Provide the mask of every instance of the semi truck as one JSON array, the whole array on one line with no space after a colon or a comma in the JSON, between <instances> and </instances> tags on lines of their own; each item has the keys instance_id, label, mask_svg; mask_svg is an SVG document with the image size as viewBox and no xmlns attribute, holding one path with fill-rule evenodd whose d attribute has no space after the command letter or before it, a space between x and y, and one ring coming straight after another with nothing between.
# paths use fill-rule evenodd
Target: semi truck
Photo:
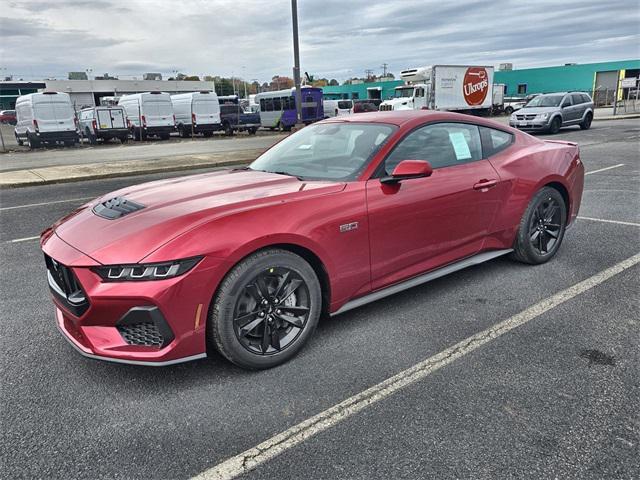
<instances>
[{"instance_id":1,"label":"semi truck","mask_svg":"<svg viewBox=\"0 0 640 480\"><path fill-rule=\"evenodd\" d=\"M455 111L474 113L490 113L493 103L493 88L494 68L490 66L452 65L435 65L404 70L400 72L400 77L406 83L395 88L394 97L381 103L380 111L401 110L416 110L425 109Z\"/></svg>"}]
</instances>

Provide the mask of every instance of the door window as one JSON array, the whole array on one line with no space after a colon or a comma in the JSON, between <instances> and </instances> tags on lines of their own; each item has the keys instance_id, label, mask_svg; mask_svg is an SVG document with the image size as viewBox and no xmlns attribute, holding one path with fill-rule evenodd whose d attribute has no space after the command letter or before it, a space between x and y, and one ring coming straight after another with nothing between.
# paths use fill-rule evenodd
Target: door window
<instances>
[{"instance_id":1,"label":"door window","mask_svg":"<svg viewBox=\"0 0 640 480\"><path fill-rule=\"evenodd\" d=\"M385 170L387 175L391 174L394 168L403 160L425 160L429 161L433 169L457 165L482 159L482 151L479 131L477 126L459 123L438 123L419 128L408 134L395 148L385 161Z\"/></svg>"},{"instance_id":2,"label":"door window","mask_svg":"<svg viewBox=\"0 0 640 480\"><path fill-rule=\"evenodd\" d=\"M565 96L561 104L561 108L564 108L572 105L571 99L570 95L566 95L568 96Z\"/></svg>"}]
</instances>

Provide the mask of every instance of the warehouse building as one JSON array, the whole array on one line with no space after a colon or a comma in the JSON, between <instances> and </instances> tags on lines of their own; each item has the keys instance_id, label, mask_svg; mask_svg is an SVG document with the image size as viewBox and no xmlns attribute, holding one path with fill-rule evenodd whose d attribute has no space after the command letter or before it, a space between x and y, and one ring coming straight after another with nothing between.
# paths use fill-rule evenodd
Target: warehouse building
<instances>
[{"instance_id":1,"label":"warehouse building","mask_svg":"<svg viewBox=\"0 0 640 480\"><path fill-rule=\"evenodd\" d=\"M68 93L77 109L87 106L100 105L102 97L119 97L125 94L159 91L166 92L173 94L197 91L214 91L214 82L205 81L122 80L121 80L113 79L106 80L46 80L37 82L0 81L0 109L14 109L17 96L44 90Z\"/></svg>"},{"instance_id":2,"label":"warehouse building","mask_svg":"<svg viewBox=\"0 0 640 480\"><path fill-rule=\"evenodd\" d=\"M616 96L620 100L624 93L620 80L625 78L630 79L640 77L640 60L617 61L583 64L569 64L561 66L544 67L513 70L495 70L494 83L505 85L505 96L524 96L534 93L546 93L560 91L583 91L594 95L597 104L601 105L610 104ZM328 99L362 99L375 98L386 99L393 96L395 87L404 83L395 79L394 81L353 83L346 85L323 87L324 97Z\"/></svg>"}]
</instances>

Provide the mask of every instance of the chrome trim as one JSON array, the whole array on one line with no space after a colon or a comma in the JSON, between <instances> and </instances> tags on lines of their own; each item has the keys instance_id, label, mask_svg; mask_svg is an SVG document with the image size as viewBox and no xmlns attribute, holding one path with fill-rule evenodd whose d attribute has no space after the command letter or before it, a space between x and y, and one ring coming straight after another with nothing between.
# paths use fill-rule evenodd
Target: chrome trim
<instances>
[{"instance_id":1,"label":"chrome trim","mask_svg":"<svg viewBox=\"0 0 640 480\"><path fill-rule=\"evenodd\" d=\"M332 316L337 315L375 301L436 279L474 265L480 264L485 262L512 252L514 249L505 249L481 253L464 259L446 266L390 286L355 299L348 302L335 312L330 315Z\"/></svg>"},{"instance_id":2,"label":"chrome trim","mask_svg":"<svg viewBox=\"0 0 640 480\"><path fill-rule=\"evenodd\" d=\"M75 350L83 356L91 359L105 361L113 363L144 366L150 366L157 367L168 366L191 361L199 359L206 358L208 354L204 353L168 361L160 362L140 361L119 359L97 355L85 352L74 343L56 321L56 326L62 335L71 345Z\"/></svg>"},{"instance_id":3,"label":"chrome trim","mask_svg":"<svg viewBox=\"0 0 640 480\"><path fill-rule=\"evenodd\" d=\"M66 293L61 289L54 279L50 271L48 269L47 271L47 275L49 286L57 293L61 296L66 299L67 297Z\"/></svg>"}]
</instances>

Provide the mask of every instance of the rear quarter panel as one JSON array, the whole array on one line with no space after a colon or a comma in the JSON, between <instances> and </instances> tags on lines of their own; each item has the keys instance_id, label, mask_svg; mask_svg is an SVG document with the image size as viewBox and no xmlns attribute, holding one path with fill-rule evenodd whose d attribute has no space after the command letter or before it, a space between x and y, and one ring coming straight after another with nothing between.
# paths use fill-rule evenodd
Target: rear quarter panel
<instances>
[{"instance_id":1,"label":"rear quarter panel","mask_svg":"<svg viewBox=\"0 0 640 480\"><path fill-rule=\"evenodd\" d=\"M578 146L569 142L551 141L541 141L518 131L516 142L512 147L489 159L498 173L504 186L506 198L502 209L496 218L492 236L487 243L487 248L510 248L513 243L519 224L526 209L534 194L546 185L557 184L563 187L567 195L568 224L572 223L577 216L581 201L584 178L584 166L580 160Z\"/></svg>"}]
</instances>

